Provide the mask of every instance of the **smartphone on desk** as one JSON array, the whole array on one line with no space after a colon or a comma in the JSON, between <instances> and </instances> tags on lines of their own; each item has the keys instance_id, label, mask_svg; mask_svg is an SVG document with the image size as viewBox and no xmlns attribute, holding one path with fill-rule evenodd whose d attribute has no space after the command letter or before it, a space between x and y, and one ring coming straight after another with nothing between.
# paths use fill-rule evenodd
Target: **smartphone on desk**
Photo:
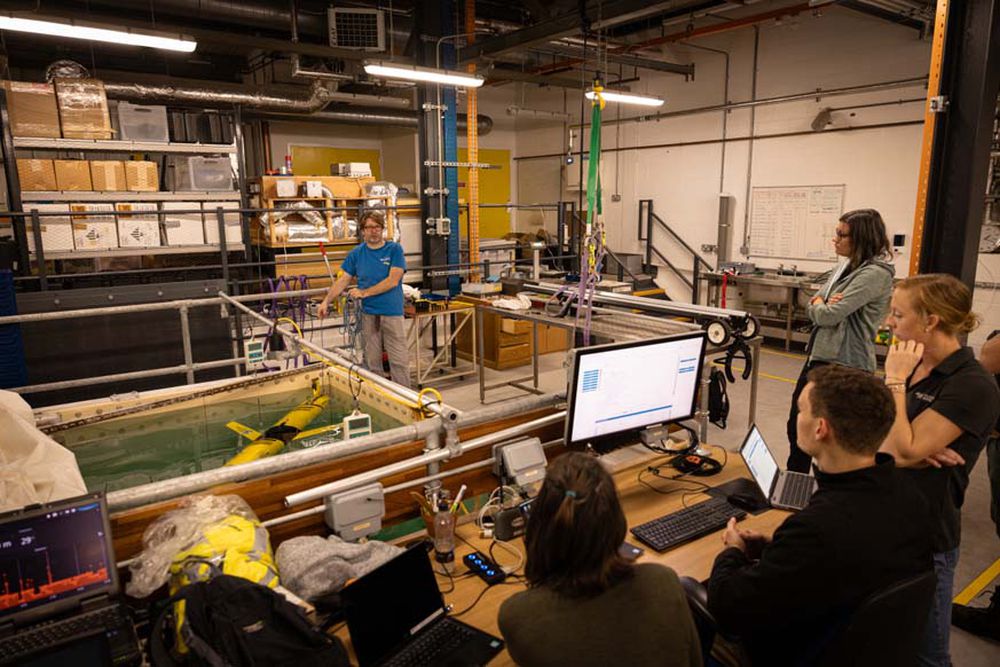
<instances>
[{"instance_id":1,"label":"smartphone on desk","mask_svg":"<svg viewBox=\"0 0 1000 667\"><path fill-rule=\"evenodd\" d=\"M645 552L643 548L633 545L627 542L623 542L618 549L618 553L621 557L630 562L637 560L640 555Z\"/></svg>"}]
</instances>

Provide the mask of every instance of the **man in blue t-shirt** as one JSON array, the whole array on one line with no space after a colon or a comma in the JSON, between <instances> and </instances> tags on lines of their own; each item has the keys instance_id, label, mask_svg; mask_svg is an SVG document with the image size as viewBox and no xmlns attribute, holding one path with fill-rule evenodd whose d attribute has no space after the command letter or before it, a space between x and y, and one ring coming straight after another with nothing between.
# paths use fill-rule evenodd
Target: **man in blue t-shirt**
<instances>
[{"instance_id":1,"label":"man in blue t-shirt","mask_svg":"<svg viewBox=\"0 0 1000 667\"><path fill-rule=\"evenodd\" d=\"M382 363L383 348L389 358L391 380L405 387L410 387L407 344L404 331L402 278L406 269L402 247L398 243L384 240L385 218L378 211L368 211L360 219L364 243L360 244L349 253L341 265L342 272L318 307L318 314L321 319L328 315L330 302L339 296L353 279L357 277L357 286L350 289L348 296L362 299L362 331L365 343L365 364L373 372L384 375Z\"/></svg>"}]
</instances>

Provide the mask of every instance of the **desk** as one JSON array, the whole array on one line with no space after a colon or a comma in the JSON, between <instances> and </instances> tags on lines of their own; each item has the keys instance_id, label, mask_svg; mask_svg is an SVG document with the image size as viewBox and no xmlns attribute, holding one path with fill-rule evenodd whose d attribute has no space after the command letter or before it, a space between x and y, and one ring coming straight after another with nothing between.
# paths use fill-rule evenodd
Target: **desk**
<instances>
[{"instance_id":1,"label":"desk","mask_svg":"<svg viewBox=\"0 0 1000 667\"><path fill-rule=\"evenodd\" d=\"M630 528L681 508L682 491L666 495L658 494L637 481L637 475L653 460L663 460L660 456L651 454L623 467L614 474L620 497ZM709 576L715 557L723 550L719 531L660 554L647 548L637 561L661 563L675 570L679 576L689 576L702 580ZM500 605L508 597L526 587L519 582L494 585L471 610L459 619L496 636L500 636L497 620ZM446 602L456 611L466 608L484 591L485 583L476 576L456 579L454 591L445 594ZM748 516L739 525L770 535L790 513L778 510L769 510L757 516ZM737 454L729 452L727 466L718 476L699 479L714 486L739 477L749 477L746 468ZM488 551L489 541L480 538L473 522L458 527L458 533L484 553ZM664 490L696 486L679 480L662 480L644 475L644 481ZM459 539L456 550L456 576L465 573L461 558L473 550ZM490 663L491 667L514 665L506 649ZM495 549L494 554L503 564L512 564L513 556L500 549ZM688 505L709 499L703 492L682 498ZM345 627L336 633L349 645L349 636ZM442 575L438 582L444 591L451 585ZM523 540L519 539L510 543L524 553ZM636 543L631 534L627 534L627 541Z\"/></svg>"}]
</instances>

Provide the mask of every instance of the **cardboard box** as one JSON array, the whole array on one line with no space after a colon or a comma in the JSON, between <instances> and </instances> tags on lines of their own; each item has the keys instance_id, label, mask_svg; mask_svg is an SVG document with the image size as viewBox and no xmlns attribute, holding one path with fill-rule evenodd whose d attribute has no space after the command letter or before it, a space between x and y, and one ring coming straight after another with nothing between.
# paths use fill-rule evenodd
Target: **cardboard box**
<instances>
[{"instance_id":1,"label":"cardboard box","mask_svg":"<svg viewBox=\"0 0 1000 667\"><path fill-rule=\"evenodd\" d=\"M59 138L61 134L55 91L51 84L11 81L3 81L6 92L10 126L12 134L17 137L40 137Z\"/></svg>"},{"instance_id":2,"label":"cardboard box","mask_svg":"<svg viewBox=\"0 0 1000 667\"><path fill-rule=\"evenodd\" d=\"M127 187L124 162L118 161L109 161L91 160L90 165L92 182L94 191L125 191Z\"/></svg>"},{"instance_id":3,"label":"cardboard box","mask_svg":"<svg viewBox=\"0 0 1000 667\"><path fill-rule=\"evenodd\" d=\"M199 202L193 201L177 201L173 202L162 202L161 207L163 224L167 246L205 245L204 221L202 213L177 213L173 211L200 211L201 207Z\"/></svg>"},{"instance_id":4,"label":"cardboard box","mask_svg":"<svg viewBox=\"0 0 1000 667\"><path fill-rule=\"evenodd\" d=\"M128 161L124 163L126 187L128 191L159 191L159 175L157 163L149 161Z\"/></svg>"},{"instance_id":5,"label":"cardboard box","mask_svg":"<svg viewBox=\"0 0 1000 667\"><path fill-rule=\"evenodd\" d=\"M359 198L363 196L363 189L360 183L361 179L341 177L334 177L328 182L328 186L334 197L351 198Z\"/></svg>"},{"instance_id":6,"label":"cardboard box","mask_svg":"<svg viewBox=\"0 0 1000 667\"><path fill-rule=\"evenodd\" d=\"M54 82L62 134L64 138L97 139L103 140L112 138L112 132L108 105L104 87L101 81L93 79L55 79Z\"/></svg>"},{"instance_id":7,"label":"cardboard box","mask_svg":"<svg viewBox=\"0 0 1000 667\"><path fill-rule=\"evenodd\" d=\"M116 225L114 215L114 204L106 203L78 203L70 204L75 250L113 249L118 247L118 241Z\"/></svg>"},{"instance_id":8,"label":"cardboard box","mask_svg":"<svg viewBox=\"0 0 1000 667\"><path fill-rule=\"evenodd\" d=\"M216 208L231 209L239 209L239 202L225 201L223 202L203 202L205 229L205 237L207 244L219 245L219 230ZM227 245L238 244L242 243L242 227L239 213L224 213L225 240Z\"/></svg>"},{"instance_id":9,"label":"cardboard box","mask_svg":"<svg viewBox=\"0 0 1000 667\"><path fill-rule=\"evenodd\" d=\"M22 191L52 191L57 190L56 177L53 160L49 159L30 159L18 158L16 162Z\"/></svg>"},{"instance_id":10,"label":"cardboard box","mask_svg":"<svg viewBox=\"0 0 1000 667\"><path fill-rule=\"evenodd\" d=\"M73 231L69 211L69 207L65 204L32 204L27 205L26 210L36 209L40 213L65 213L65 216L43 216L39 217L43 253L68 252L74 249ZM32 223L30 218L26 218L27 245L30 253L36 253L36 248Z\"/></svg>"},{"instance_id":11,"label":"cardboard box","mask_svg":"<svg viewBox=\"0 0 1000 667\"><path fill-rule=\"evenodd\" d=\"M119 214L117 223L119 244L121 248L136 247L159 247L161 243L156 203L148 202L136 202L132 203L116 203L116 209Z\"/></svg>"},{"instance_id":12,"label":"cardboard box","mask_svg":"<svg viewBox=\"0 0 1000 667\"><path fill-rule=\"evenodd\" d=\"M55 176L57 189L65 191L93 191L90 163L86 160L54 160Z\"/></svg>"}]
</instances>

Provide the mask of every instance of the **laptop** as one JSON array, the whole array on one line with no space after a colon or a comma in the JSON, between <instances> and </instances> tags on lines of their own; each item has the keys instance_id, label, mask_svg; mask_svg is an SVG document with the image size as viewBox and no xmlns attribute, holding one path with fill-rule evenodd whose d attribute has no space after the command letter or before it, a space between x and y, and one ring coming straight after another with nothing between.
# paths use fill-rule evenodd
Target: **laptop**
<instances>
[{"instance_id":1,"label":"laptop","mask_svg":"<svg viewBox=\"0 0 1000 667\"><path fill-rule=\"evenodd\" d=\"M801 473L780 470L778 464L763 438L755 423L750 429L739 451L755 482L772 507L793 510L801 510L807 505L816 488L816 481L812 476Z\"/></svg>"},{"instance_id":2,"label":"laptop","mask_svg":"<svg viewBox=\"0 0 1000 667\"><path fill-rule=\"evenodd\" d=\"M485 665L504 648L502 640L448 616L446 606L431 565L425 543L420 543L349 584L341 592L348 627L359 667L410 665L429 665L453 667L467 667Z\"/></svg>"},{"instance_id":3,"label":"laptop","mask_svg":"<svg viewBox=\"0 0 1000 667\"><path fill-rule=\"evenodd\" d=\"M119 602L120 592L104 494L89 494L84 496L26 508L0 515L0 663L31 666L54 665L108 665L116 667L141 663L141 654L135 632L126 610Z\"/></svg>"}]
</instances>

